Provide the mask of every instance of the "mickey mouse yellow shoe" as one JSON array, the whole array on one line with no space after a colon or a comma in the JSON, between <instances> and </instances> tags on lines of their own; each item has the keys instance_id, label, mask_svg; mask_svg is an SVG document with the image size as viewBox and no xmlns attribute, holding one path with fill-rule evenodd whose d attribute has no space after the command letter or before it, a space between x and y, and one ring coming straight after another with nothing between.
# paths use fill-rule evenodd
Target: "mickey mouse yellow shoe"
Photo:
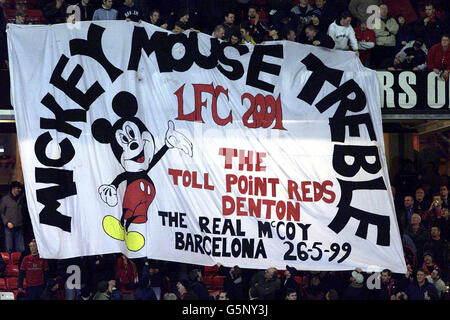
<instances>
[{"instance_id":1,"label":"mickey mouse yellow shoe","mask_svg":"<svg viewBox=\"0 0 450 320\"><path fill-rule=\"evenodd\" d=\"M103 220L103 228L106 234L115 239L123 241L125 240L125 236L126 232L124 227L121 224L119 220L114 217L110 216L106 216Z\"/></svg>"},{"instance_id":2,"label":"mickey mouse yellow shoe","mask_svg":"<svg viewBox=\"0 0 450 320\"><path fill-rule=\"evenodd\" d=\"M126 232L125 236L125 240L128 250L133 251L138 251L143 247L145 243L145 239L140 233L133 231L129 232Z\"/></svg>"}]
</instances>

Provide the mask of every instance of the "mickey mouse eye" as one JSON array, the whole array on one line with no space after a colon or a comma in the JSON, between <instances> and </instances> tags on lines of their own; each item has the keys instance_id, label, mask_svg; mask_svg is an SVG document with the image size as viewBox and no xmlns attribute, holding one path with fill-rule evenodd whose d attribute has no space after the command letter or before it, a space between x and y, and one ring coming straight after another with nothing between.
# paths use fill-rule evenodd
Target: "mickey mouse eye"
<instances>
[{"instance_id":1,"label":"mickey mouse eye","mask_svg":"<svg viewBox=\"0 0 450 320\"><path fill-rule=\"evenodd\" d=\"M121 140L122 143L127 144L129 143L129 139L124 135L123 134L119 134L119 136Z\"/></svg>"},{"instance_id":2,"label":"mickey mouse eye","mask_svg":"<svg viewBox=\"0 0 450 320\"><path fill-rule=\"evenodd\" d=\"M133 130L130 126L126 126L125 128L126 132L129 136L130 137L133 139L135 138L135 134Z\"/></svg>"}]
</instances>

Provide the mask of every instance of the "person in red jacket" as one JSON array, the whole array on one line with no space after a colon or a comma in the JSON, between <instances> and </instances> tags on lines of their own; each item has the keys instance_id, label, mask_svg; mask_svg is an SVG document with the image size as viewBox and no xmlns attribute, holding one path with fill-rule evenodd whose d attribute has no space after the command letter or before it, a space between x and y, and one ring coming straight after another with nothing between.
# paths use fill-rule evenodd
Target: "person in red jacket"
<instances>
[{"instance_id":1,"label":"person in red jacket","mask_svg":"<svg viewBox=\"0 0 450 320\"><path fill-rule=\"evenodd\" d=\"M364 66L370 67L370 60L372 48L375 46L376 39L374 30L368 28L366 22L362 22L361 25L355 28L355 36L358 42L358 46L360 54L360 59Z\"/></svg>"},{"instance_id":2,"label":"person in red jacket","mask_svg":"<svg viewBox=\"0 0 450 320\"><path fill-rule=\"evenodd\" d=\"M124 295L124 299L126 294L134 295L138 281L138 273L137 268L134 262L129 259L124 255L123 255L117 259L115 270L115 278L118 291L119 289Z\"/></svg>"},{"instance_id":3,"label":"person in red jacket","mask_svg":"<svg viewBox=\"0 0 450 320\"><path fill-rule=\"evenodd\" d=\"M440 75L441 78L446 81L449 79L450 67L450 50L449 46L450 42L449 36L450 35L446 34L441 37L441 42L433 46L428 53L427 58L427 64L428 70L432 71L431 70Z\"/></svg>"},{"instance_id":4,"label":"person in red jacket","mask_svg":"<svg viewBox=\"0 0 450 320\"><path fill-rule=\"evenodd\" d=\"M27 283L26 294L25 296L27 300L39 300L45 288L47 282L49 266L47 260L40 258L37 245L34 238L29 244L31 254L24 257L21 264L20 269L18 280L18 288L19 292L23 292L23 280L25 276Z\"/></svg>"}]
</instances>

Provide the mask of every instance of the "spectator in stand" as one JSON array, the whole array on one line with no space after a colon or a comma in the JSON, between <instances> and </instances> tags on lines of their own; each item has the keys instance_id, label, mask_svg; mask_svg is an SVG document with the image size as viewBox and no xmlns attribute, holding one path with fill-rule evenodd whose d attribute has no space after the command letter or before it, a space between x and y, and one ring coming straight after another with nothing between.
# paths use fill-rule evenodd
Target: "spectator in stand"
<instances>
[{"instance_id":1,"label":"spectator in stand","mask_svg":"<svg viewBox=\"0 0 450 320\"><path fill-rule=\"evenodd\" d=\"M381 288L378 290L374 290L375 292L375 296L377 300L389 300L392 295L396 294L396 283L394 279L392 278L392 274L390 270L386 269L384 269L381 273Z\"/></svg>"},{"instance_id":2,"label":"spectator in stand","mask_svg":"<svg viewBox=\"0 0 450 320\"><path fill-rule=\"evenodd\" d=\"M358 25L359 25L364 22L366 22L369 17L370 17L373 13L374 12L367 9L371 6L378 6L383 2L380 0L351 0L349 4L348 8L351 14L357 19Z\"/></svg>"},{"instance_id":3,"label":"spectator in stand","mask_svg":"<svg viewBox=\"0 0 450 320\"><path fill-rule=\"evenodd\" d=\"M401 51L397 53L392 64L387 69L391 71L398 70L406 70L421 71L426 70L426 60L427 50L421 39L417 39L417 40L409 42ZM380 66L380 68L384 68L386 62L383 62Z\"/></svg>"},{"instance_id":4,"label":"spectator in stand","mask_svg":"<svg viewBox=\"0 0 450 320\"><path fill-rule=\"evenodd\" d=\"M296 35L295 31L291 29L292 30L288 30L288 32L286 34L286 40L294 42L296 41Z\"/></svg>"},{"instance_id":5,"label":"spectator in stand","mask_svg":"<svg viewBox=\"0 0 450 320\"><path fill-rule=\"evenodd\" d=\"M375 32L367 27L367 24L364 20L359 26L355 28L355 36L358 42L358 47L360 55L360 59L363 65L370 68L371 52L375 45Z\"/></svg>"},{"instance_id":6,"label":"spectator in stand","mask_svg":"<svg viewBox=\"0 0 450 320\"><path fill-rule=\"evenodd\" d=\"M294 22L297 26L297 32L298 34L303 32L306 25L308 25L312 19L311 14L314 9L310 4L309 6L308 0L300 0L298 4L293 7L290 11L290 14Z\"/></svg>"},{"instance_id":7,"label":"spectator in stand","mask_svg":"<svg viewBox=\"0 0 450 320\"><path fill-rule=\"evenodd\" d=\"M428 209L430 205L430 200L429 202L428 197L425 196L425 192L423 188L419 186L416 190L415 194L414 205L414 212L418 213L422 216L427 209Z\"/></svg>"},{"instance_id":8,"label":"spectator in stand","mask_svg":"<svg viewBox=\"0 0 450 320\"><path fill-rule=\"evenodd\" d=\"M449 280L449 267L450 263L449 259L450 259L449 253L450 249L450 244L446 240L441 238L441 230L438 225L433 225L430 230L430 237L429 241L424 244L424 251L431 253L433 258L437 265L441 267L442 271L442 275L445 280Z\"/></svg>"},{"instance_id":9,"label":"spectator in stand","mask_svg":"<svg viewBox=\"0 0 450 320\"><path fill-rule=\"evenodd\" d=\"M441 237L447 241L448 242L450 242L450 215L449 208L445 208L443 207L442 209L440 218L437 219L436 224L440 229L441 231Z\"/></svg>"},{"instance_id":10,"label":"spectator in stand","mask_svg":"<svg viewBox=\"0 0 450 320\"><path fill-rule=\"evenodd\" d=\"M126 257L127 256L123 255L118 258L116 263L115 270L115 279L117 288L123 295L125 300L129 299L134 294L139 279L138 274L137 268L134 262Z\"/></svg>"},{"instance_id":11,"label":"spectator in stand","mask_svg":"<svg viewBox=\"0 0 450 320\"><path fill-rule=\"evenodd\" d=\"M310 279L309 285L305 288L304 293L304 298L307 300L321 300L325 297L325 293L321 285L321 283L320 278L318 274L314 274Z\"/></svg>"},{"instance_id":12,"label":"spectator in stand","mask_svg":"<svg viewBox=\"0 0 450 320\"><path fill-rule=\"evenodd\" d=\"M210 296L206 284L202 281L202 277L201 270L199 269L194 269L189 272L189 277L190 285L189 283L190 291L193 293L197 296L199 300L210 300Z\"/></svg>"},{"instance_id":13,"label":"spectator in stand","mask_svg":"<svg viewBox=\"0 0 450 320\"><path fill-rule=\"evenodd\" d=\"M425 292L428 291L428 292L433 291L437 294L437 291L433 284L429 283L426 279L426 275L424 270L423 269L419 269L416 273L416 280L412 283L410 284L405 293L406 293L408 301L409 300L425 300Z\"/></svg>"},{"instance_id":14,"label":"spectator in stand","mask_svg":"<svg viewBox=\"0 0 450 320\"><path fill-rule=\"evenodd\" d=\"M125 1L122 6L118 9L118 13L117 18L119 20L123 20L137 22L141 22L142 20L142 13L138 7L135 4L133 0L125 0Z\"/></svg>"},{"instance_id":15,"label":"spectator in stand","mask_svg":"<svg viewBox=\"0 0 450 320\"><path fill-rule=\"evenodd\" d=\"M423 38L428 49L432 48L436 44L440 42L442 34L446 32L447 28L446 24L437 17L435 8L432 3L425 4L425 17L417 22L415 26L415 31L416 35Z\"/></svg>"},{"instance_id":16,"label":"spectator in stand","mask_svg":"<svg viewBox=\"0 0 450 320\"><path fill-rule=\"evenodd\" d=\"M15 20L14 24L17 24L21 25L25 24L26 18L26 14L21 10L17 10L15 16Z\"/></svg>"},{"instance_id":17,"label":"spectator in stand","mask_svg":"<svg viewBox=\"0 0 450 320\"><path fill-rule=\"evenodd\" d=\"M439 265L434 262L432 253L430 252L425 252L423 256L423 259L424 261L422 265L422 269L425 271L426 275L431 275L431 274L434 270L438 270L440 269Z\"/></svg>"},{"instance_id":18,"label":"spectator in stand","mask_svg":"<svg viewBox=\"0 0 450 320\"><path fill-rule=\"evenodd\" d=\"M106 281L100 281L97 286L97 291L94 296L93 299L94 300L110 300L110 296L108 294L108 287L109 289L108 282Z\"/></svg>"},{"instance_id":19,"label":"spectator in stand","mask_svg":"<svg viewBox=\"0 0 450 320\"><path fill-rule=\"evenodd\" d=\"M91 256L87 257L88 273L89 277L88 278L88 286L90 292L95 292L97 289L97 284L101 281L108 281L114 278L114 268L116 260L117 260L113 254L107 254L105 255L101 255Z\"/></svg>"},{"instance_id":20,"label":"spectator in stand","mask_svg":"<svg viewBox=\"0 0 450 320\"><path fill-rule=\"evenodd\" d=\"M160 26L161 24L160 15L160 11L157 9L152 9L150 12L149 18L148 21L149 23L154 25L156 26Z\"/></svg>"},{"instance_id":21,"label":"spectator in stand","mask_svg":"<svg viewBox=\"0 0 450 320\"><path fill-rule=\"evenodd\" d=\"M134 294L134 300L158 300L156 295L154 291L151 287L151 283L150 279L147 277L145 278L141 278L140 277L138 286Z\"/></svg>"},{"instance_id":22,"label":"spectator in stand","mask_svg":"<svg viewBox=\"0 0 450 320\"><path fill-rule=\"evenodd\" d=\"M310 25L306 27L305 32L306 38L304 42L302 43L306 44L323 47L327 48L332 49L335 47L335 43L331 37L324 33L320 33L318 29L314 26Z\"/></svg>"},{"instance_id":23,"label":"spectator in stand","mask_svg":"<svg viewBox=\"0 0 450 320\"><path fill-rule=\"evenodd\" d=\"M411 224L411 219L412 215L414 212L414 200L413 196L409 195L405 195L407 196L404 196L403 206L397 213L397 219L398 223L401 233L402 233L407 229L408 229Z\"/></svg>"},{"instance_id":24,"label":"spectator in stand","mask_svg":"<svg viewBox=\"0 0 450 320\"><path fill-rule=\"evenodd\" d=\"M449 190L447 185L441 185L440 188L440 197L442 201L442 208L449 208L449 201L448 197L449 193Z\"/></svg>"},{"instance_id":25,"label":"spectator in stand","mask_svg":"<svg viewBox=\"0 0 450 320\"><path fill-rule=\"evenodd\" d=\"M116 283L114 279L109 281L100 281L97 286L97 291L92 300L123 300L123 297L120 291L115 287Z\"/></svg>"},{"instance_id":26,"label":"spectator in stand","mask_svg":"<svg viewBox=\"0 0 450 320\"><path fill-rule=\"evenodd\" d=\"M278 297L279 291L281 287L281 282L278 278L278 272L276 268L269 268L265 270L255 273L251 280L250 285L251 283L251 288L255 288L255 293L259 300L274 300Z\"/></svg>"},{"instance_id":27,"label":"spectator in stand","mask_svg":"<svg viewBox=\"0 0 450 320\"><path fill-rule=\"evenodd\" d=\"M191 23L190 22L190 15L189 10L185 9L182 9L179 14L179 19L177 20L183 24L184 24L185 28L184 30L191 29L192 27Z\"/></svg>"},{"instance_id":28,"label":"spectator in stand","mask_svg":"<svg viewBox=\"0 0 450 320\"><path fill-rule=\"evenodd\" d=\"M117 10L112 8L113 2L113 0L103 0L102 7L96 10L93 15L93 19L91 19L95 21L98 20L116 20L118 14Z\"/></svg>"},{"instance_id":29,"label":"spectator in stand","mask_svg":"<svg viewBox=\"0 0 450 320\"><path fill-rule=\"evenodd\" d=\"M286 266L286 269L283 276L280 280L281 280L281 288L280 292L282 297L286 297L287 296L289 291L294 290L297 294L298 297L300 294L300 287L297 282L294 278L298 273L296 269Z\"/></svg>"},{"instance_id":30,"label":"spectator in stand","mask_svg":"<svg viewBox=\"0 0 450 320\"><path fill-rule=\"evenodd\" d=\"M424 227L421 222L422 220L419 214L415 213L411 217L411 225L406 229L405 234L409 236L413 241L416 247L416 255L418 259L423 257L424 247L425 243L429 240L429 235L427 231Z\"/></svg>"},{"instance_id":31,"label":"spectator in stand","mask_svg":"<svg viewBox=\"0 0 450 320\"><path fill-rule=\"evenodd\" d=\"M384 4L380 6L380 17L379 24L378 28L374 27L374 29L376 40L376 44L372 52L373 56L372 63L374 68L380 68L380 67L384 60L391 59L395 56L396 40L395 34L396 35L399 29L399 25L394 18L388 18L388 7Z\"/></svg>"},{"instance_id":32,"label":"spectator in stand","mask_svg":"<svg viewBox=\"0 0 450 320\"><path fill-rule=\"evenodd\" d=\"M434 269L431 273L431 274L426 276L427 281L435 286L439 299L441 298L443 293L445 290L445 283L442 279L441 275L441 271L438 269Z\"/></svg>"},{"instance_id":33,"label":"spectator in stand","mask_svg":"<svg viewBox=\"0 0 450 320\"><path fill-rule=\"evenodd\" d=\"M409 42L416 39L415 34L412 26L411 25L406 23L406 20L404 16L400 14L396 18L396 20L399 26L399 29L396 35L396 53L397 53Z\"/></svg>"},{"instance_id":34,"label":"spectator in stand","mask_svg":"<svg viewBox=\"0 0 450 320\"><path fill-rule=\"evenodd\" d=\"M165 294L164 293L163 300L176 300L179 298L173 293L169 292Z\"/></svg>"},{"instance_id":35,"label":"spectator in stand","mask_svg":"<svg viewBox=\"0 0 450 320\"><path fill-rule=\"evenodd\" d=\"M225 34L225 27L224 29L223 25L217 25L214 29L212 36L213 37L219 39L224 40Z\"/></svg>"},{"instance_id":36,"label":"spectator in stand","mask_svg":"<svg viewBox=\"0 0 450 320\"><path fill-rule=\"evenodd\" d=\"M318 33L327 33L328 27L322 23L321 22L321 15L320 10L314 10L311 15L311 19L310 23L303 28L302 32L299 32L298 42L303 43L305 43L307 40L305 32L306 28L307 27L312 25L313 26L320 32Z\"/></svg>"},{"instance_id":37,"label":"spectator in stand","mask_svg":"<svg viewBox=\"0 0 450 320\"><path fill-rule=\"evenodd\" d=\"M442 211L442 200L439 194L434 194L433 199L429 209L423 214L423 219L425 227L428 229L441 217Z\"/></svg>"},{"instance_id":38,"label":"spectator in stand","mask_svg":"<svg viewBox=\"0 0 450 320\"><path fill-rule=\"evenodd\" d=\"M195 294L190 292L189 283L189 281L184 279L182 279L178 281L176 285L177 289L177 294L180 300L190 300L193 298L188 298L193 295L196 296Z\"/></svg>"},{"instance_id":39,"label":"spectator in stand","mask_svg":"<svg viewBox=\"0 0 450 320\"><path fill-rule=\"evenodd\" d=\"M93 19L93 15L95 10L93 5L90 2L90 0L82 0L76 4L80 9L80 17L81 21L90 21Z\"/></svg>"},{"instance_id":40,"label":"spectator in stand","mask_svg":"<svg viewBox=\"0 0 450 320\"><path fill-rule=\"evenodd\" d=\"M266 35L266 31L268 28L264 23L260 21L256 6L251 5L248 10L248 15L247 19L250 32L250 35L255 42L257 43L261 43L264 39ZM241 31L242 29L242 23L241 25Z\"/></svg>"},{"instance_id":41,"label":"spectator in stand","mask_svg":"<svg viewBox=\"0 0 450 320\"><path fill-rule=\"evenodd\" d=\"M56 0L48 3L43 9L43 14L46 19L52 24L65 23L66 21L67 6L65 2L65 0Z\"/></svg>"},{"instance_id":42,"label":"spectator in stand","mask_svg":"<svg viewBox=\"0 0 450 320\"><path fill-rule=\"evenodd\" d=\"M367 294L366 290L364 286L364 277L360 270L358 269L354 271L352 271L350 279L350 285L345 289L341 298L341 300L364 300L367 298Z\"/></svg>"},{"instance_id":43,"label":"spectator in stand","mask_svg":"<svg viewBox=\"0 0 450 320\"><path fill-rule=\"evenodd\" d=\"M328 31L328 35L334 40L335 44L334 49L341 50L348 50L350 46L350 48L359 56L358 49L358 43L356 39L354 29L350 26L352 19L350 12L343 12L340 17L329 26Z\"/></svg>"},{"instance_id":44,"label":"spectator in stand","mask_svg":"<svg viewBox=\"0 0 450 320\"><path fill-rule=\"evenodd\" d=\"M185 31L187 27L185 24L180 21L177 21L175 24L175 26L173 30L171 31L176 34L180 34L184 32L185 32Z\"/></svg>"},{"instance_id":45,"label":"spectator in stand","mask_svg":"<svg viewBox=\"0 0 450 320\"><path fill-rule=\"evenodd\" d=\"M284 296L284 300L298 300L298 295L297 291L291 288L287 288Z\"/></svg>"},{"instance_id":46,"label":"spectator in stand","mask_svg":"<svg viewBox=\"0 0 450 320\"><path fill-rule=\"evenodd\" d=\"M217 300L230 300L230 298L228 296L227 292L223 291L221 292L220 292L217 298Z\"/></svg>"},{"instance_id":47,"label":"spectator in stand","mask_svg":"<svg viewBox=\"0 0 450 320\"><path fill-rule=\"evenodd\" d=\"M315 4L314 8L315 10L319 10L321 14L321 20L324 25L329 26L336 18L336 13L335 8L334 8L329 4L328 4L326 0L315 0Z\"/></svg>"},{"instance_id":48,"label":"spectator in stand","mask_svg":"<svg viewBox=\"0 0 450 320\"><path fill-rule=\"evenodd\" d=\"M236 45L241 44L241 35L239 31L235 31L235 33L234 31L230 38L230 42L233 46Z\"/></svg>"},{"instance_id":49,"label":"spectator in stand","mask_svg":"<svg viewBox=\"0 0 450 320\"><path fill-rule=\"evenodd\" d=\"M224 267L218 262L218 273L225 276L224 283L224 291L227 292L227 296L232 300L237 300L239 301L248 299L248 289L246 283L244 280L241 268L237 265L229 269Z\"/></svg>"},{"instance_id":50,"label":"spectator in stand","mask_svg":"<svg viewBox=\"0 0 450 320\"><path fill-rule=\"evenodd\" d=\"M9 192L0 199L0 215L4 226L5 238L5 248L7 252L22 252L25 250L23 228L24 220L23 211L26 207L26 203L24 199L23 188L22 184L17 181L13 181L10 185Z\"/></svg>"},{"instance_id":51,"label":"spectator in stand","mask_svg":"<svg viewBox=\"0 0 450 320\"><path fill-rule=\"evenodd\" d=\"M232 35L236 32L239 32L239 25L238 27L235 23L234 25L235 17L235 16L234 12L228 11L227 11L224 17L224 21L222 24L225 30L225 33L224 40L230 41Z\"/></svg>"},{"instance_id":52,"label":"spectator in stand","mask_svg":"<svg viewBox=\"0 0 450 320\"><path fill-rule=\"evenodd\" d=\"M39 300L45 288L46 283L47 283L49 267L47 260L40 258L37 245L34 239L29 243L30 254L24 257L20 266L18 281L18 288L19 292L23 292L23 280L25 277L27 282L26 295L26 300Z\"/></svg>"},{"instance_id":53,"label":"spectator in stand","mask_svg":"<svg viewBox=\"0 0 450 320\"><path fill-rule=\"evenodd\" d=\"M39 300L58 300L58 297L57 292L59 288L59 284L57 279L55 278L51 278L47 283L44 290L39 298Z\"/></svg>"},{"instance_id":54,"label":"spectator in stand","mask_svg":"<svg viewBox=\"0 0 450 320\"><path fill-rule=\"evenodd\" d=\"M256 45L256 42L251 35L251 32L250 23L246 21L242 23L240 27L241 39L242 37L241 43L244 44L249 43L255 45Z\"/></svg>"},{"instance_id":55,"label":"spectator in stand","mask_svg":"<svg viewBox=\"0 0 450 320\"><path fill-rule=\"evenodd\" d=\"M282 40L282 39L279 34L278 30L274 29L268 32L268 37L269 39L265 41L273 41ZM265 43L264 41L263 43Z\"/></svg>"}]
</instances>

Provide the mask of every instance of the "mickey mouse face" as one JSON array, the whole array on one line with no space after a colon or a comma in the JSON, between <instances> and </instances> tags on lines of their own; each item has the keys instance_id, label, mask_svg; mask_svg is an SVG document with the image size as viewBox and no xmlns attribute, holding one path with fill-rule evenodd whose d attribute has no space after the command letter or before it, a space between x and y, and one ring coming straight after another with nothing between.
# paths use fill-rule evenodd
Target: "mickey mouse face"
<instances>
[{"instance_id":1,"label":"mickey mouse face","mask_svg":"<svg viewBox=\"0 0 450 320\"><path fill-rule=\"evenodd\" d=\"M115 131L115 138L118 145L122 148L123 152L121 155L120 162L126 171L135 172L146 170L154 153L154 145L152 135L147 131L141 132L135 122L131 121L125 121L120 128Z\"/></svg>"},{"instance_id":2,"label":"mickey mouse face","mask_svg":"<svg viewBox=\"0 0 450 320\"><path fill-rule=\"evenodd\" d=\"M137 172L147 170L154 154L155 148L154 140L152 135L140 119L135 117L137 110L137 102L135 97L131 94L127 92L119 92L114 98L112 103L113 109L121 118L113 125L106 119L97 119L92 125L92 133L94 138L101 143L110 144L113 152L117 159L127 172Z\"/></svg>"}]
</instances>

